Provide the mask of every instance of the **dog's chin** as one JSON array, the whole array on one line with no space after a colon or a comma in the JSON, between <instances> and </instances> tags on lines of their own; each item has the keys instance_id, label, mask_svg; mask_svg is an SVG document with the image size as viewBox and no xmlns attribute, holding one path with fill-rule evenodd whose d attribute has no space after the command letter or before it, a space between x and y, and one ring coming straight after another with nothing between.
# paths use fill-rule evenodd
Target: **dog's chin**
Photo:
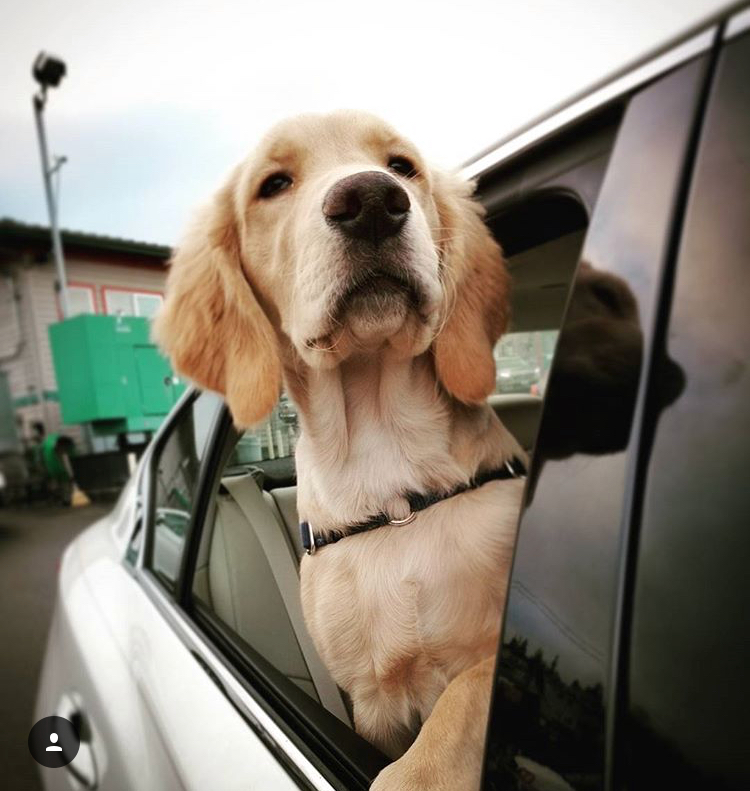
<instances>
[{"instance_id":1,"label":"dog's chin","mask_svg":"<svg viewBox=\"0 0 750 791\"><path fill-rule=\"evenodd\" d=\"M352 289L341 300L337 312L340 322L363 347L378 346L397 333L402 329L411 310L418 310L420 298L409 285L402 281L388 276L377 276L369 279L363 284Z\"/></svg>"},{"instance_id":2,"label":"dog's chin","mask_svg":"<svg viewBox=\"0 0 750 791\"><path fill-rule=\"evenodd\" d=\"M331 368L355 354L373 354L386 347L392 348L399 356L412 357L425 351L432 339L433 319L425 311L423 298L413 286L400 279L386 275L376 275L352 288L342 296L332 314L333 320L330 329L305 342L304 359L315 367Z\"/></svg>"}]
</instances>

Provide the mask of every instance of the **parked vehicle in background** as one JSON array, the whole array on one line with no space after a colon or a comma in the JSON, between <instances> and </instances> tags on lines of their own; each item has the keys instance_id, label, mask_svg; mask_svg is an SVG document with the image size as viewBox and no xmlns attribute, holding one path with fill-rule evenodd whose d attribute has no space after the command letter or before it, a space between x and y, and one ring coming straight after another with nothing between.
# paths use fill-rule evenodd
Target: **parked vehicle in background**
<instances>
[{"instance_id":1,"label":"parked vehicle in background","mask_svg":"<svg viewBox=\"0 0 750 791\"><path fill-rule=\"evenodd\" d=\"M496 392L501 393L532 393L536 395L543 394L558 335L558 330L545 330L526 332L514 332L511 323L511 332L498 343L495 350L496 372Z\"/></svg>"},{"instance_id":2,"label":"parked vehicle in background","mask_svg":"<svg viewBox=\"0 0 750 791\"><path fill-rule=\"evenodd\" d=\"M746 708L750 695L750 646L743 627L750 609L750 491L747 481L750 380L747 374L750 225L750 10L745 9L700 30L483 154L467 166L514 277L513 333L559 332L544 395L493 395L491 403L532 456L510 585L486 747L483 789L749 789ZM301 549L296 516L293 446L276 424L239 435L220 397L189 390L163 424L111 515L84 532L67 550L60 569L59 596L39 689L36 718L64 712L80 724L81 749L68 769L41 769L46 788L167 789L365 789L387 760L352 730L351 712L314 652L302 622L296 574ZM506 364L510 382L528 375L527 360ZM286 404L277 419L290 427L292 412Z\"/></svg>"},{"instance_id":3,"label":"parked vehicle in background","mask_svg":"<svg viewBox=\"0 0 750 791\"><path fill-rule=\"evenodd\" d=\"M497 371L496 390L500 393L530 393L534 385L540 381L541 371L539 367L520 357L511 357L503 359Z\"/></svg>"}]
</instances>

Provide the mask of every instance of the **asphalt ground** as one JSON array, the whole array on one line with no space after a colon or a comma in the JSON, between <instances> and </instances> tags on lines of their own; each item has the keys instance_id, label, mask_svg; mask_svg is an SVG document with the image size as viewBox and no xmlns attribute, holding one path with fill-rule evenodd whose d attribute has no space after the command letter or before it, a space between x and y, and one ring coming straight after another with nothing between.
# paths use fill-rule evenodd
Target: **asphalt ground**
<instances>
[{"instance_id":1,"label":"asphalt ground","mask_svg":"<svg viewBox=\"0 0 750 791\"><path fill-rule=\"evenodd\" d=\"M107 512L111 506L93 505L76 508L37 505L23 508L0 508L0 787L9 791L41 791L37 768L27 748L28 735L32 725L37 683L55 600L58 562L65 547L81 530Z\"/></svg>"}]
</instances>

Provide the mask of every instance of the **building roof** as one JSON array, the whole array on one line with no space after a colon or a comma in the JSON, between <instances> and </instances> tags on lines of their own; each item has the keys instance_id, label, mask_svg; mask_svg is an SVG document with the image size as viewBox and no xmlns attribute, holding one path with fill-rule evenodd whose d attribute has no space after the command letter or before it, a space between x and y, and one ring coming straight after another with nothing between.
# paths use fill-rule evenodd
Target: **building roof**
<instances>
[{"instance_id":1,"label":"building roof","mask_svg":"<svg viewBox=\"0 0 750 791\"><path fill-rule=\"evenodd\" d=\"M72 230L61 229L62 245L96 251L128 253L166 261L172 252L169 246ZM24 223L3 216L0 220L0 244L9 243L42 243L46 245L51 243L49 226Z\"/></svg>"}]
</instances>

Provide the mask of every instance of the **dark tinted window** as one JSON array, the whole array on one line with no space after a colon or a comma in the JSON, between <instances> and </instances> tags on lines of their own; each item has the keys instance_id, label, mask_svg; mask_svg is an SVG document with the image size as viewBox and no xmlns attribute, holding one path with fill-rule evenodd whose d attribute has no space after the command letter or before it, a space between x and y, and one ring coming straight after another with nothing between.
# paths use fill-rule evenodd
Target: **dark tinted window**
<instances>
[{"instance_id":1,"label":"dark tinted window","mask_svg":"<svg viewBox=\"0 0 750 791\"><path fill-rule=\"evenodd\" d=\"M522 516L509 596L489 736L484 788L498 789L547 788L599 789L604 785L607 711L618 600L622 527L637 436L632 430L644 359L649 354L651 326L659 300L661 273L668 254L673 212L705 67L702 59L663 79L630 100L591 221L552 368Z\"/></svg>"},{"instance_id":2,"label":"dark tinted window","mask_svg":"<svg viewBox=\"0 0 750 791\"><path fill-rule=\"evenodd\" d=\"M646 486L636 575L630 665L628 752L622 763L629 789L750 789L750 764L747 747L750 656L747 628L750 603L750 489L747 476L750 459L750 374L747 369L750 335L750 36L746 35L727 46L719 59L691 188L676 275L672 312L665 339L666 352L684 371L684 391L673 404L661 412L652 404L655 433Z\"/></svg>"}]
</instances>

